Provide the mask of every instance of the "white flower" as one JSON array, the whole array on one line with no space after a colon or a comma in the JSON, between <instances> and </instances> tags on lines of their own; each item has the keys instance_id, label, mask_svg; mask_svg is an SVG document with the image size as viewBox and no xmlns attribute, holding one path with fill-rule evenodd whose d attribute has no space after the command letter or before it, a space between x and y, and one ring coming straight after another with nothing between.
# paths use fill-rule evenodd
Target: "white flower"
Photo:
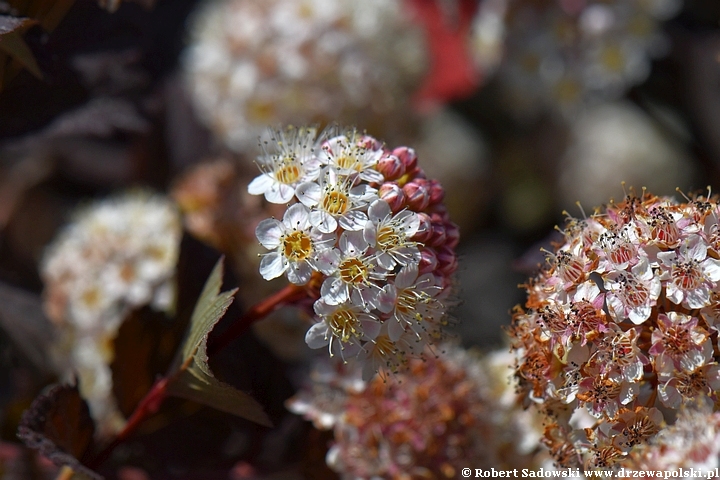
<instances>
[{"instance_id":1,"label":"white flower","mask_svg":"<svg viewBox=\"0 0 720 480\"><path fill-rule=\"evenodd\" d=\"M691 235L683 241L677 250L658 253L658 258L666 269L662 276L663 279L670 279L666 286L666 297L674 303L683 305L691 309L702 308L710 303L710 294L720 277L720 261L707 256L708 244L698 235Z\"/></svg>"},{"instance_id":2,"label":"white flower","mask_svg":"<svg viewBox=\"0 0 720 480\"><path fill-rule=\"evenodd\" d=\"M279 204L284 204L289 202L295 194L295 188L298 184L315 179L319 172L320 164L313 152L316 144L317 131L313 128L295 128L289 127L285 130L279 129L270 130L270 142L261 143L263 154L258 159L258 166L263 173L254 179L248 186L249 193L255 195L263 194L268 202Z\"/></svg>"},{"instance_id":3,"label":"white flower","mask_svg":"<svg viewBox=\"0 0 720 480\"><path fill-rule=\"evenodd\" d=\"M383 175L373 168L384 153L382 149L372 150L360 137L354 129L352 132L336 136L323 143L318 159L324 164L333 167L342 175L353 176L357 175L360 179L370 182L378 183L384 180Z\"/></svg>"},{"instance_id":4,"label":"white flower","mask_svg":"<svg viewBox=\"0 0 720 480\"><path fill-rule=\"evenodd\" d=\"M339 224L344 230L355 231L362 230L368 218L363 209L371 202L377 199L377 190L363 183L353 187L354 180L350 177L340 175L335 169L326 167L321 173L319 183L311 182L306 182L299 185L296 191L297 198L305 205L312 209L310 220L313 226L317 227L321 232L329 233L334 232Z\"/></svg>"},{"instance_id":5,"label":"white flower","mask_svg":"<svg viewBox=\"0 0 720 480\"><path fill-rule=\"evenodd\" d=\"M321 286L321 295L323 300L330 305L337 305L350 300L355 304L367 309L373 308L375 299L380 289L373 281L387 279L387 273L373 264L373 257L367 254L369 246L363 236L363 232L344 232L341 236L339 242L339 249L334 249L323 253L318 263L318 268L328 276Z\"/></svg>"},{"instance_id":6,"label":"white flower","mask_svg":"<svg viewBox=\"0 0 720 480\"><path fill-rule=\"evenodd\" d=\"M389 204L383 200L378 199L371 204L368 210L369 221L365 223L364 237L371 246L377 249L376 257L379 265L388 270L393 269L396 264L405 265L420 262L420 253L416 243L407 240L417 233L420 226L420 221L417 214L408 210L403 210L393 217Z\"/></svg>"},{"instance_id":7,"label":"white flower","mask_svg":"<svg viewBox=\"0 0 720 480\"><path fill-rule=\"evenodd\" d=\"M402 268L395 279L395 283L386 285L379 294L376 301L378 309L384 313L391 313L391 317L386 322L388 326L388 335L391 341L396 342L406 331L413 331L419 338L427 323L433 324L445 314L445 306L435 297L441 289L435 285L435 277L431 274L426 274L418 277L418 267L415 263Z\"/></svg>"},{"instance_id":8,"label":"white flower","mask_svg":"<svg viewBox=\"0 0 720 480\"><path fill-rule=\"evenodd\" d=\"M649 317L662 289L662 285L658 277L650 267L647 259L643 258L640 262L633 267L631 272L623 271L610 273L604 281L607 292L606 297L609 310L613 317L619 322L628 317L636 326L646 321Z\"/></svg>"},{"instance_id":9,"label":"white flower","mask_svg":"<svg viewBox=\"0 0 720 480\"><path fill-rule=\"evenodd\" d=\"M314 303L314 309L319 321L308 330L305 339L308 346L314 350L328 345L331 357L338 352L344 360L345 355L354 355L360 351L360 341L370 341L377 337L382 325L377 316L367 312L360 306L351 302L347 302L337 305L331 305L321 299Z\"/></svg>"},{"instance_id":10,"label":"white flower","mask_svg":"<svg viewBox=\"0 0 720 480\"><path fill-rule=\"evenodd\" d=\"M309 281L316 266L318 255L331 248L336 239L334 234L320 232L309 223L310 211L303 205L298 203L291 206L286 210L282 222L275 219L266 219L259 223L256 229L256 235L261 244L266 248L273 251L264 255L260 264L260 272L264 279L269 280L286 273L288 280L294 284L303 285Z\"/></svg>"}]
</instances>

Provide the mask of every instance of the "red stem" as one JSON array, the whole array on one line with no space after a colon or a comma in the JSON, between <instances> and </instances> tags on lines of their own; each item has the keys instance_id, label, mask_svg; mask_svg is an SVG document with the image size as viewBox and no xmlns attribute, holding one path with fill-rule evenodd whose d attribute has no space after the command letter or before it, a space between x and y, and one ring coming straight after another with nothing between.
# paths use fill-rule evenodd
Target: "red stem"
<instances>
[{"instance_id":1,"label":"red stem","mask_svg":"<svg viewBox=\"0 0 720 480\"><path fill-rule=\"evenodd\" d=\"M211 342L208 349L208 355L215 354L227 346L248 330L253 323L265 317L280 307L300 300L307 297L310 293L305 287L289 284L281 290L252 306L245 314ZM167 388L177 374L173 374L158 380L140 402L131 415L123 429L112 442L88 463L89 468L95 469L103 463L111 454L116 447L128 439L138 428L143 422L158 411L167 396Z\"/></svg>"},{"instance_id":2,"label":"red stem","mask_svg":"<svg viewBox=\"0 0 720 480\"><path fill-rule=\"evenodd\" d=\"M212 356L227 346L247 331L253 323L265 317L274 311L283 306L290 304L307 297L308 293L304 287L292 284L288 284L284 288L254 305L238 320L225 330L220 336L213 338L208 347L208 355Z\"/></svg>"},{"instance_id":3,"label":"red stem","mask_svg":"<svg viewBox=\"0 0 720 480\"><path fill-rule=\"evenodd\" d=\"M130 437L145 420L158 411L167 395L167 388L171 377L159 379L140 402L131 415L123 429L111 443L104 449L90 462L89 467L95 469L105 461L116 447Z\"/></svg>"}]
</instances>

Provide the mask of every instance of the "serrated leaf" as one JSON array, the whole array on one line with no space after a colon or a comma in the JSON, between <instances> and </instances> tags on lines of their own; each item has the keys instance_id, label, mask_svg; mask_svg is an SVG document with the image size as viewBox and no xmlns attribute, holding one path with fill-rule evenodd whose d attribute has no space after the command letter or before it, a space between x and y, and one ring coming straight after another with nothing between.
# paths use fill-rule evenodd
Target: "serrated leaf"
<instances>
[{"instance_id":1,"label":"serrated leaf","mask_svg":"<svg viewBox=\"0 0 720 480\"><path fill-rule=\"evenodd\" d=\"M261 405L249 395L234 388L217 379L208 366L207 344L208 336L217 322L221 319L233 301L236 289L221 293L223 267L221 258L207 280L193 312L190 322L189 332L180 350L180 354L169 376L173 380L169 381L168 390L169 394L199 402L222 411L230 413L266 426L272 425Z\"/></svg>"},{"instance_id":2,"label":"serrated leaf","mask_svg":"<svg viewBox=\"0 0 720 480\"><path fill-rule=\"evenodd\" d=\"M92 446L95 427L86 402L80 395L77 385L54 385L45 393L38 396L24 413L18 429L18 436L27 446L36 450L58 466L68 466L75 473L75 477L102 480L104 478L81 463Z\"/></svg>"}]
</instances>

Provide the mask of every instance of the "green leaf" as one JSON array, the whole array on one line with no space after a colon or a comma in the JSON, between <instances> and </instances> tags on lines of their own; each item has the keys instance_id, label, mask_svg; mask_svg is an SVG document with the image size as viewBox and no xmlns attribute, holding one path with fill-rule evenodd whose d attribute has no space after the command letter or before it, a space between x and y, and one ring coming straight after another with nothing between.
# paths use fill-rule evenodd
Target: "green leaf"
<instances>
[{"instance_id":1,"label":"green leaf","mask_svg":"<svg viewBox=\"0 0 720 480\"><path fill-rule=\"evenodd\" d=\"M207 280L193 312L190 322L189 331L169 376L168 394L192 400L255 422L267 426L273 426L261 405L250 396L218 380L213 374L208 365L207 345L208 336L215 325L223 316L232 302L237 289L220 293L222 283L223 259L220 259Z\"/></svg>"},{"instance_id":2,"label":"green leaf","mask_svg":"<svg viewBox=\"0 0 720 480\"><path fill-rule=\"evenodd\" d=\"M31 50L25 42L22 36L25 30L38 22L28 18L20 18L3 15L0 15L0 50L4 51L11 56L38 78L42 78L42 74L40 69Z\"/></svg>"}]
</instances>

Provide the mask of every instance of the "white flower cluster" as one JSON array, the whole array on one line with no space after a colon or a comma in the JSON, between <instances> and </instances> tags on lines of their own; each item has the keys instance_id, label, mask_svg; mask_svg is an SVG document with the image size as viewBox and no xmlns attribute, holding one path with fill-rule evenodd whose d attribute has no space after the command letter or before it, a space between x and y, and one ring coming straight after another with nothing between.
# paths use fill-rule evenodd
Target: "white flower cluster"
<instances>
[{"instance_id":1,"label":"white flower cluster","mask_svg":"<svg viewBox=\"0 0 720 480\"><path fill-rule=\"evenodd\" d=\"M98 202L82 209L48 249L41 266L41 275L45 285L45 311L61 332L54 352L60 369L69 375L78 374L81 394L88 400L92 415L99 421L100 433L110 433L118 428L123 421L115 406L111 391L112 375L109 366L113 358L112 342L122 321L131 309L146 305L162 310L170 308L174 298L173 276L178 255L181 231L181 222L175 206L164 198L144 193L132 193L127 195Z\"/></svg>"},{"instance_id":2,"label":"white flower cluster","mask_svg":"<svg viewBox=\"0 0 720 480\"><path fill-rule=\"evenodd\" d=\"M291 122L312 122L351 121L357 124L377 127L385 132L405 132L410 117L410 94L420 82L426 63L422 29L410 22L409 13L400 0L302 0L208 0L195 17L191 30L192 40L184 60L188 86L200 117L229 148L239 152L253 151L256 139L268 124Z\"/></svg>"},{"instance_id":3,"label":"white flower cluster","mask_svg":"<svg viewBox=\"0 0 720 480\"><path fill-rule=\"evenodd\" d=\"M420 353L425 344L440 336L439 329L445 322L445 307L442 301L443 283L431 272L436 265L422 265L421 245L413 237L431 228L423 225L419 214L408 209L396 211L377 194L385 176L377 169L380 162L400 162L375 139L355 132L333 130L317 138L314 129L292 129L273 131L271 143L264 145L264 153L258 160L262 174L250 183L249 192L263 195L271 202L286 203L296 198L299 202L290 205L282 220L267 219L259 223L255 233L261 244L270 251L261 259L260 272L267 281L285 274L292 284L305 285L314 277L322 281L314 308L318 320L306 334L306 341L311 348L329 347L331 356L338 353L344 358L357 355L366 361L366 379L385 366L395 371L404 364L406 353Z\"/></svg>"},{"instance_id":4,"label":"white flower cluster","mask_svg":"<svg viewBox=\"0 0 720 480\"><path fill-rule=\"evenodd\" d=\"M540 108L549 108L573 115L578 107L589 102L619 98L632 86L644 81L650 73L651 59L664 55L668 49L668 42L660 31L660 22L671 18L680 7L681 0L592 0L584 2L560 2L555 0L507 2L505 59L499 73L510 100L519 113L529 113ZM496 2L490 2L488 6L480 9L480 16L491 7L503 14L505 9L496 7ZM478 29L477 35L487 33Z\"/></svg>"}]
</instances>

